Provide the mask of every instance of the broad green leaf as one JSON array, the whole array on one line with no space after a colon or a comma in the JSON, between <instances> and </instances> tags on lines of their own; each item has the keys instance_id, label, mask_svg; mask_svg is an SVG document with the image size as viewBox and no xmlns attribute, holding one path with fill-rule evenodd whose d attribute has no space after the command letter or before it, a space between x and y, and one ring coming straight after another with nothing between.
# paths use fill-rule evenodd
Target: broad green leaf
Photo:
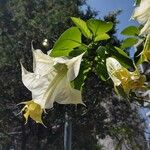
<instances>
[{"instance_id":1,"label":"broad green leaf","mask_svg":"<svg viewBox=\"0 0 150 150\"><path fill-rule=\"evenodd\" d=\"M69 54L69 56L74 57L75 57L81 54L87 50L87 49L88 48L83 45L80 46L72 50Z\"/></svg>"},{"instance_id":2,"label":"broad green leaf","mask_svg":"<svg viewBox=\"0 0 150 150\"><path fill-rule=\"evenodd\" d=\"M91 33L87 26L86 22L83 20L79 18L73 17L71 17L72 20L76 26L80 29L84 36L90 39L92 38L92 34Z\"/></svg>"},{"instance_id":3,"label":"broad green leaf","mask_svg":"<svg viewBox=\"0 0 150 150\"><path fill-rule=\"evenodd\" d=\"M126 38L123 42L121 46L121 48L124 48L122 49L126 48L131 47L137 43L138 41L138 39L136 38Z\"/></svg>"},{"instance_id":4,"label":"broad green leaf","mask_svg":"<svg viewBox=\"0 0 150 150\"><path fill-rule=\"evenodd\" d=\"M100 46L96 51L98 55L97 59L96 60L98 65L96 67L96 71L98 75L101 79L101 80L105 81L109 78L106 67L106 54L107 48L104 46Z\"/></svg>"},{"instance_id":5,"label":"broad green leaf","mask_svg":"<svg viewBox=\"0 0 150 150\"><path fill-rule=\"evenodd\" d=\"M102 34L100 34L94 38L94 42L101 41L102 40L106 40L110 38L110 36L108 34L104 33Z\"/></svg>"},{"instance_id":6,"label":"broad green leaf","mask_svg":"<svg viewBox=\"0 0 150 150\"><path fill-rule=\"evenodd\" d=\"M135 5L139 5L141 1L142 0L135 0Z\"/></svg>"},{"instance_id":7,"label":"broad green leaf","mask_svg":"<svg viewBox=\"0 0 150 150\"><path fill-rule=\"evenodd\" d=\"M115 59L116 58L121 64L121 65L127 68L134 67L133 62L130 58L125 57L122 55L118 53L114 53L113 55Z\"/></svg>"},{"instance_id":8,"label":"broad green leaf","mask_svg":"<svg viewBox=\"0 0 150 150\"><path fill-rule=\"evenodd\" d=\"M96 68L96 71L98 75L101 79L101 80L105 81L109 78L106 67L106 64L101 62L100 64L99 62Z\"/></svg>"},{"instance_id":9,"label":"broad green leaf","mask_svg":"<svg viewBox=\"0 0 150 150\"><path fill-rule=\"evenodd\" d=\"M99 55L101 59L105 58L105 51L107 50L105 46L100 46L96 51L98 55L98 57Z\"/></svg>"},{"instance_id":10,"label":"broad green leaf","mask_svg":"<svg viewBox=\"0 0 150 150\"><path fill-rule=\"evenodd\" d=\"M122 66L127 67L125 68L133 67L134 68L133 62L129 57L124 54L121 54L123 53L117 50L115 49L117 48L113 47L108 49L107 48L108 53L120 62Z\"/></svg>"},{"instance_id":11,"label":"broad green leaf","mask_svg":"<svg viewBox=\"0 0 150 150\"><path fill-rule=\"evenodd\" d=\"M72 27L70 28L63 33L59 38L54 45L52 52L51 51L50 56L54 57L63 56L68 56L70 52L73 48L79 47L81 44L81 33L77 27Z\"/></svg>"},{"instance_id":12,"label":"broad green leaf","mask_svg":"<svg viewBox=\"0 0 150 150\"><path fill-rule=\"evenodd\" d=\"M130 26L126 28L120 33L127 36L135 36L139 35L140 31L138 28L139 27L134 26Z\"/></svg>"},{"instance_id":13,"label":"broad green leaf","mask_svg":"<svg viewBox=\"0 0 150 150\"><path fill-rule=\"evenodd\" d=\"M113 23L109 22L107 22L100 20L95 19L91 19L87 21L87 24L88 28L92 31L93 35L94 41L98 41L107 39L110 37L105 33L111 30L113 26Z\"/></svg>"},{"instance_id":14,"label":"broad green leaf","mask_svg":"<svg viewBox=\"0 0 150 150\"><path fill-rule=\"evenodd\" d=\"M84 81L86 77L88 70L89 72L90 67L88 63L84 61L81 63L79 74L77 77L77 79L76 77L74 81L73 82L74 88L80 90L82 89L82 85L84 84Z\"/></svg>"},{"instance_id":15,"label":"broad green leaf","mask_svg":"<svg viewBox=\"0 0 150 150\"><path fill-rule=\"evenodd\" d=\"M124 56L129 58L129 57L123 50L118 47L114 47L117 51L119 53Z\"/></svg>"}]
</instances>

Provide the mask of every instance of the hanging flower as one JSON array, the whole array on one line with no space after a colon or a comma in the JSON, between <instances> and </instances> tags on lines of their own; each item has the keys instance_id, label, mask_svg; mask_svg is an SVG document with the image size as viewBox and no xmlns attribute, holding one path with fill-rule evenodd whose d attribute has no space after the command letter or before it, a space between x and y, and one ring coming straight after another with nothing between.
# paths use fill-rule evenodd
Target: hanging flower
<instances>
[{"instance_id":1,"label":"hanging flower","mask_svg":"<svg viewBox=\"0 0 150 150\"><path fill-rule=\"evenodd\" d=\"M33 50L33 72L35 73L28 72L22 65L22 80L24 84L32 93L32 100L27 102L24 102L25 105L22 111L25 111L24 116L27 122L29 116L38 123L42 123L42 119L41 118L42 114L45 109L49 109L53 107L53 102L57 102L61 104L79 104L79 103L83 104L81 96L81 91L75 89L71 86L70 82L74 80L78 75L83 54L80 55L71 59L61 57L55 58L53 58L45 54L40 50Z\"/></svg>"},{"instance_id":2,"label":"hanging flower","mask_svg":"<svg viewBox=\"0 0 150 150\"><path fill-rule=\"evenodd\" d=\"M133 13L132 18L136 19L139 23L143 24L145 26L141 29L141 33L139 33L145 35L150 33L150 27L149 29L150 25L150 12L149 14L150 8L150 0L141 0L141 1L140 5L136 8L135 9Z\"/></svg>"},{"instance_id":3,"label":"hanging flower","mask_svg":"<svg viewBox=\"0 0 150 150\"><path fill-rule=\"evenodd\" d=\"M122 86L126 94L127 92L127 95L130 91L131 90L143 87L144 81L144 77L140 75L140 74L137 69L133 72L128 71L128 70L121 65L115 58L110 57L106 59L106 64L108 73L110 77L114 83L114 85L115 87L120 86Z\"/></svg>"},{"instance_id":4,"label":"hanging flower","mask_svg":"<svg viewBox=\"0 0 150 150\"><path fill-rule=\"evenodd\" d=\"M146 62L150 61L150 35L148 35L144 44L144 48L140 55L140 60L139 60L142 64L142 62Z\"/></svg>"},{"instance_id":5,"label":"hanging flower","mask_svg":"<svg viewBox=\"0 0 150 150\"><path fill-rule=\"evenodd\" d=\"M141 35L146 35L150 34L150 18L145 24L143 28L141 29L140 34Z\"/></svg>"}]
</instances>

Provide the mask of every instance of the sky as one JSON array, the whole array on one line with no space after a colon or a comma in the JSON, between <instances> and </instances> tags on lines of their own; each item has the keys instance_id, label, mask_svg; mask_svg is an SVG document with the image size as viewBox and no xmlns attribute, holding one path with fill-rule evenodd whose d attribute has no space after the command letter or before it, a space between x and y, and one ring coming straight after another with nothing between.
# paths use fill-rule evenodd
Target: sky
<instances>
[{"instance_id":1,"label":"sky","mask_svg":"<svg viewBox=\"0 0 150 150\"><path fill-rule=\"evenodd\" d=\"M122 39L124 37L120 35L120 32L126 27L131 25L135 25L138 23L135 21L130 19L133 11L134 9L134 0L87 0L87 4L91 6L91 8L99 12L98 18L99 17L100 17L104 16L108 14L108 12L116 10L122 10L122 13L118 16L118 20L121 22L118 24L117 30L118 28L117 36Z\"/></svg>"}]
</instances>

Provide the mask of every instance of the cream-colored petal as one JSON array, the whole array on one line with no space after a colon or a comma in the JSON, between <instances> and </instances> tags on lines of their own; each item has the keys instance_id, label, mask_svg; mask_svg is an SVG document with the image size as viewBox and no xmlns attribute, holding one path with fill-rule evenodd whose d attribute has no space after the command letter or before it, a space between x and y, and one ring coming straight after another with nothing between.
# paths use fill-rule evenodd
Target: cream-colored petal
<instances>
[{"instance_id":1,"label":"cream-colored petal","mask_svg":"<svg viewBox=\"0 0 150 150\"><path fill-rule=\"evenodd\" d=\"M56 88L55 99L54 101L58 102L56 103L65 104L85 104L82 101L81 91L75 89L71 87L70 82L69 83L68 79L66 75L59 83L57 87Z\"/></svg>"},{"instance_id":2,"label":"cream-colored petal","mask_svg":"<svg viewBox=\"0 0 150 150\"><path fill-rule=\"evenodd\" d=\"M106 59L106 65L108 73L110 77L113 81L115 86L119 86L121 83L121 82L114 74L116 71L122 69L122 67L120 63L115 59L111 57L110 57Z\"/></svg>"},{"instance_id":3,"label":"cream-colored petal","mask_svg":"<svg viewBox=\"0 0 150 150\"><path fill-rule=\"evenodd\" d=\"M149 19L141 30L140 33L140 35L146 35L150 34L150 20ZM150 18L150 15L149 17Z\"/></svg>"},{"instance_id":4,"label":"cream-colored petal","mask_svg":"<svg viewBox=\"0 0 150 150\"><path fill-rule=\"evenodd\" d=\"M134 12L133 13L132 18L136 19L138 21L143 24L146 22L147 22L147 21L150 17L149 11L150 9L150 0L142 0L139 7L135 8Z\"/></svg>"},{"instance_id":5,"label":"cream-colored petal","mask_svg":"<svg viewBox=\"0 0 150 150\"><path fill-rule=\"evenodd\" d=\"M77 90L72 88L70 84L70 80L69 82L67 75L67 70L63 68L63 66L62 65L62 70L59 66L60 69L57 73L53 80L50 83L45 93L43 98L46 100L45 103L45 104L44 108L48 109L53 107L53 104L56 100L58 103L65 104L76 104L80 103L83 104L82 100L81 99L81 92Z\"/></svg>"},{"instance_id":6,"label":"cream-colored petal","mask_svg":"<svg viewBox=\"0 0 150 150\"><path fill-rule=\"evenodd\" d=\"M71 58L73 59L68 59L64 57L61 57L55 58L55 62L58 63L62 64L66 64L68 69L67 75L69 80L70 81L74 80L78 75L79 74L80 66L82 59L82 58L85 53L83 53L78 56Z\"/></svg>"},{"instance_id":7,"label":"cream-colored petal","mask_svg":"<svg viewBox=\"0 0 150 150\"><path fill-rule=\"evenodd\" d=\"M53 70L54 62L54 58L51 57L45 54L40 50L39 49L37 50L33 50L33 70L35 74L39 74L39 75L43 76L47 74L52 70Z\"/></svg>"},{"instance_id":8,"label":"cream-colored petal","mask_svg":"<svg viewBox=\"0 0 150 150\"><path fill-rule=\"evenodd\" d=\"M68 75L68 80L71 81L75 79L78 75L80 70L80 66L81 64L82 58L85 53L83 53L78 56L73 58L69 61L66 63L66 64L68 68L67 77Z\"/></svg>"},{"instance_id":9,"label":"cream-colored petal","mask_svg":"<svg viewBox=\"0 0 150 150\"><path fill-rule=\"evenodd\" d=\"M44 95L46 90L47 90L49 83L49 81L47 77L45 76L36 75L36 74L28 72L22 65L22 81L25 86L32 92L32 98L36 103L40 104L42 108L43 108L45 101L43 98L43 94Z\"/></svg>"}]
</instances>

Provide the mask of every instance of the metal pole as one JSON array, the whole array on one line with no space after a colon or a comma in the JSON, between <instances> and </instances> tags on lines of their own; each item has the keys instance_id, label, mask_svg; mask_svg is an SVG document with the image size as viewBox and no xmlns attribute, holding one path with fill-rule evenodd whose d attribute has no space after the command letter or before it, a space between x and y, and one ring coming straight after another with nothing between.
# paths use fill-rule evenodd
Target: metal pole
<instances>
[{"instance_id":1,"label":"metal pole","mask_svg":"<svg viewBox=\"0 0 150 150\"><path fill-rule=\"evenodd\" d=\"M65 119L64 134L64 150L72 150L72 126L71 117L70 119L67 113L65 115Z\"/></svg>"}]
</instances>

